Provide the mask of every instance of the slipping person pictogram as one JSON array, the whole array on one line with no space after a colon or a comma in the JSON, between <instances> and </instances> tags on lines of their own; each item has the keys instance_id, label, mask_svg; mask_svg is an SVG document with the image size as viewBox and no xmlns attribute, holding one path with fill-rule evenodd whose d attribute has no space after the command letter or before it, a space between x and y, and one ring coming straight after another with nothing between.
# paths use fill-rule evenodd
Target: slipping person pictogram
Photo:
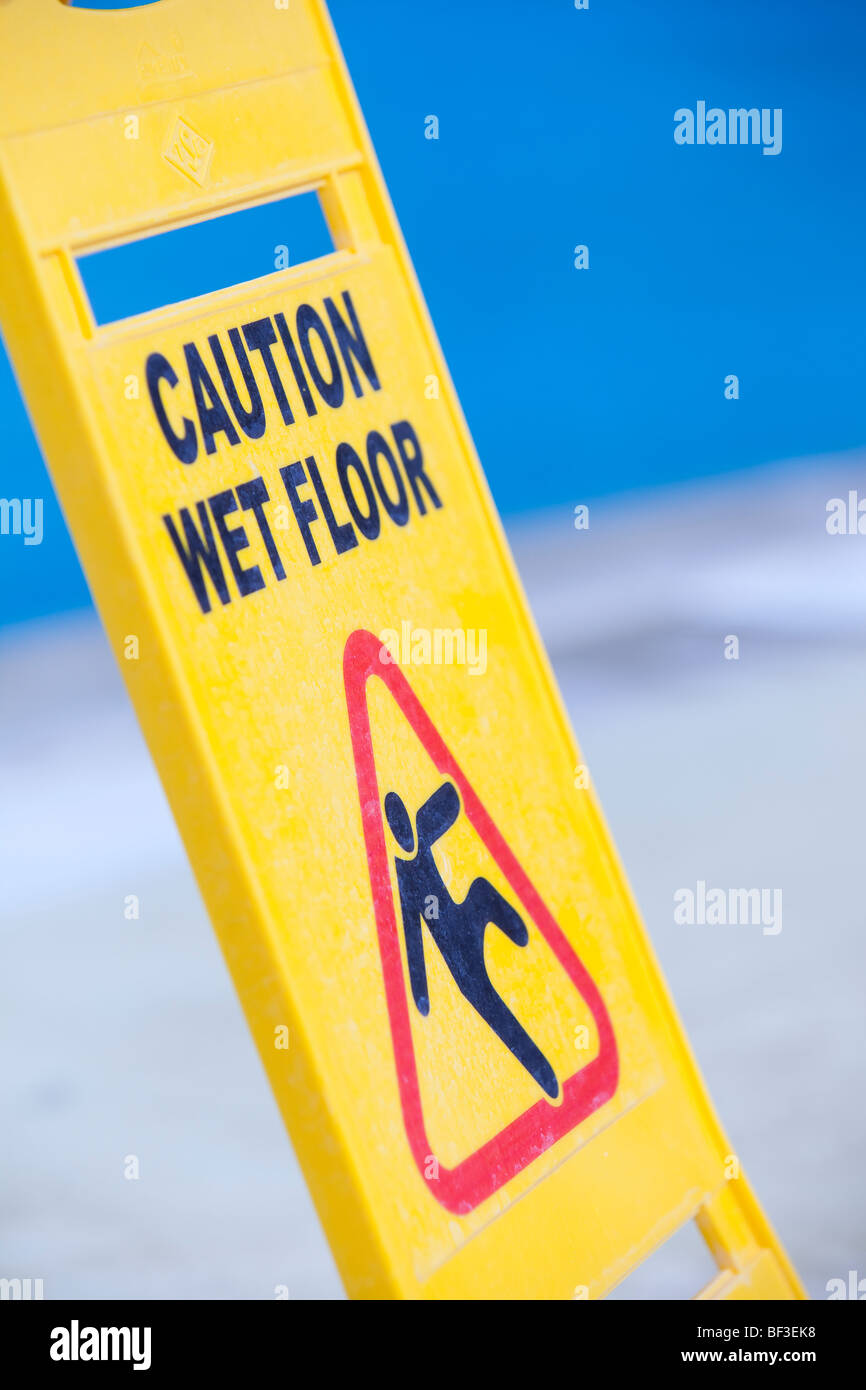
<instances>
[{"instance_id":1,"label":"slipping person pictogram","mask_svg":"<svg viewBox=\"0 0 866 1390\"><path fill-rule=\"evenodd\" d=\"M484 957L484 938L488 924L498 927L516 946L526 947L529 937L524 921L496 888L484 878L475 878L463 902L455 903L444 883L432 854L432 846L452 827L460 814L460 799L452 782L444 782L418 810L414 830L404 803L394 791L386 794L384 806L388 824L398 844L407 854L415 850L413 859L395 858L412 995L419 1012L426 1017L430 1010L422 923L426 925L461 993L550 1098L559 1096L559 1084L550 1063L499 995L487 973ZM425 914L425 906L433 898L438 909L431 921Z\"/></svg>"}]
</instances>

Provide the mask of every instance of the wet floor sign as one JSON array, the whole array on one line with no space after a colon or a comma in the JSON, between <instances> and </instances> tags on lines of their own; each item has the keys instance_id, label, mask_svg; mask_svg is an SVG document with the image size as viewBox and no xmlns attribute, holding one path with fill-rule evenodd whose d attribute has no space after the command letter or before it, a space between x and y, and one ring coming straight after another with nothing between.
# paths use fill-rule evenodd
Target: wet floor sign
<instances>
[{"instance_id":1,"label":"wet floor sign","mask_svg":"<svg viewBox=\"0 0 866 1390\"><path fill-rule=\"evenodd\" d=\"M0 283L3 330L91 585L165 786L245 1010L349 1292L356 1296L600 1298L684 1224L696 1219L719 1267L703 1298L800 1297L799 1285L713 1113L629 894L552 683L322 4L238 6L233 0L179 0L119 13L66 9L54 0L8 0L0 9ZM313 195L328 227L327 247L240 284L198 293L194 260L174 266L186 290L108 322L86 290L88 255L246 208Z\"/></svg>"}]
</instances>

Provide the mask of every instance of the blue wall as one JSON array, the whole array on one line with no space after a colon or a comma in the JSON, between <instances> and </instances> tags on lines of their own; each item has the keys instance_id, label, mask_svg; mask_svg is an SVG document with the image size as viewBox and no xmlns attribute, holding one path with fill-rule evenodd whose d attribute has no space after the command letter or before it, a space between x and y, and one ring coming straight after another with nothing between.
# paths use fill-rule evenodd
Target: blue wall
<instances>
[{"instance_id":1,"label":"blue wall","mask_svg":"<svg viewBox=\"0 0 866 1390\"><path fill-rule=\"evenodd\" d=\"M589 11L576 11L570 0L446 0L409 6L402 0L331 0L335 21L412 254L495 496L507 513L863 444L866 184L863 173L866 9L860 0L616 0L590 0ZM81 605L88 599L7 364L2 363L0 393L6 421L0 495L46 496L45 541L37 548L0 538L0 612L9 620ZM775 158L754 147L679 147L673 141L673 112L703 100L710 106L783 108L783 147ZM740 378L740 400L725 401L722 381L731 372ZM590 246L590 270L573 269L575 243ZM439 116L439 141L424 139L424 118Z\"/></svg>"}]
</instances>

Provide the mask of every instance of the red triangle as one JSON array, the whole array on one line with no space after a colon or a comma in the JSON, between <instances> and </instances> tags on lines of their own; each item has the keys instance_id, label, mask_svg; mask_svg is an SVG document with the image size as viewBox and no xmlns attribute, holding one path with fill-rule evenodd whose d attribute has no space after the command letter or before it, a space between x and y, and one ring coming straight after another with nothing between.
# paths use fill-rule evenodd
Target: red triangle
<instances>
[{"instance_id":1,"label":"red triangle","mask_svg":"<svg viewBox=\"0 0 866 1390\"><path fill-rule=\"evenodd\" d=\"M612 1097L618 1082L618 1053L611 1021L598 989L480 801L398 665L381 661L382 642L361 628L350 635L344 651L344 682L369 872L403 1116L410 1148L420 1173L439 1202L454 1214L467 1214ZM529 1107L492 1138L449 1170L440 1163L437 1178L427 1176L431 1154L422 1107L399 937L394 911L390 865L384 831L382 802L376 772L367 699L367 681L374 676L383 681L438 771L454 783L469 821L592 1014L599 1038L599 1054L562 1083L562 1103L554 1107L544 1098Z\"/></svg>"}]
</instances>

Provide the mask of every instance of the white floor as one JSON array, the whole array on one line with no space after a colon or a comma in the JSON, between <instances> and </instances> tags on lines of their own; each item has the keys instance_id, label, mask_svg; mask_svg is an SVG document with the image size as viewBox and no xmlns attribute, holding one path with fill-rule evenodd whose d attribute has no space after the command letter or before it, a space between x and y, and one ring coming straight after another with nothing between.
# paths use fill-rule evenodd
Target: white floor
<instances>
[{"instance_id":1,"label":"white floor","mask_svg":"<svg viewBox=\"0 0 866 1390\"><path fill-rule=\"evenodd\" d=\"M516 557L620 851L723 1120L812 1295L822 1298L828 1278L866 1277L864 1066L864 787L866 783L866 537L828 537L825 501L865 482L866 458L852 456L593 508L589 532L574 532L570 509L511 529ZM19 629L0 638L0 1048L0 1277L43 1278L46 1297L272 1297L280 1284L294 1297L341 1297L340 1283L249 1038L154 772L95 620L80 618ZM783 930L771 937L754 928L686 928L673 924L673 892L701 880L712 886L774 886L783 889ZM688 1258L673 1246L633 1281L633 1292L668 1298L691 1292ZM722 644L729 633L740 638L740 660L725 661ZM140 921L123 918L128 893L141 897ZM128 1154L140 1160L140 1180L123 1178Z\"/></svg>"}]
</instances>

